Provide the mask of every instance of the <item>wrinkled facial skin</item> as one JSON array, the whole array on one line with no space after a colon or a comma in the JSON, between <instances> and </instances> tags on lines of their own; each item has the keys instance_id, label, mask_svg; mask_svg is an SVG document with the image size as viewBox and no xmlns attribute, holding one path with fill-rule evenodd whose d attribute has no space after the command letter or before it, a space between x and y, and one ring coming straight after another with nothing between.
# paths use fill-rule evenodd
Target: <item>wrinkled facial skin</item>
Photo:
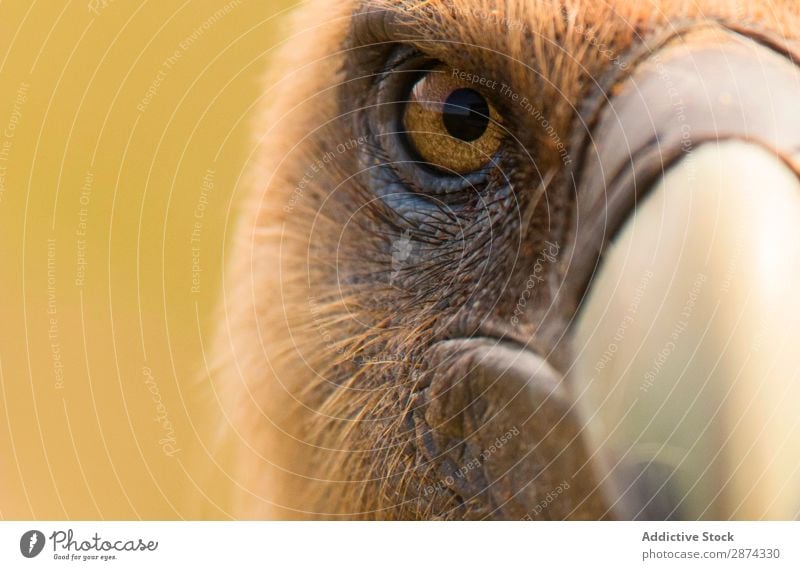
<instances>
[{"instance_id":1,"label":"wrinkled facial skin","mask_svg":"<svg viewBox=\"0 0 800 570\"><path fill-rule=\"evenodd\" d=\"M591 125L593 102L638 60L683 27L704 23L724 27L729 23L786 36L800 29L796 2L787 1L551 0L463 0L455 2L312 2L297 15L294 33L264 87L262 120L257 125L259 167L242 211L223 303L225 315L218 345L218 383L227 403L227 428L234 436L241 501L237 516L264 518L449 519L598 519L612 516L588 464L590 457L568 405L558 394L572 358L568 333L590 274L568 276L581 145ZM414 85L434 68L480 94L496 111L502 139L477 169L465 170L444 141L424 156L405 130L404 112ZM485 342L544 360L533 387L476 372L474 363L486 357ZM503 350L490 358L512 358Z\"/></svg>"}]
</instances>

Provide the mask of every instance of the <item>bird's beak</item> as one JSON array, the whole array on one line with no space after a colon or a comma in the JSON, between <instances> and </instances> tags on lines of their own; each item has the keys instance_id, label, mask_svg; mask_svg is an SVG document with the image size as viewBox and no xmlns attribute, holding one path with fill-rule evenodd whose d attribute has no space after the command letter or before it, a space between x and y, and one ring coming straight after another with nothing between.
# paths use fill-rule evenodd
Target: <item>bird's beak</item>
<instances>
[{"instance_id":1,"label":"bird's beak","mask_svg":"<svg viewBox=\"0 0 800 570\"><path fill-rule=\"evenodd\" d=\"M708 29L685 34L661 48L608 90L608 101L596 108L579 184L575 247L570 263L591 276L573 326L575 364L569 375L594 473L614 516L626 519L797 519L800 512L800 153L800 75L791 54L764 38Z\"/></svg>"}]
</instances>

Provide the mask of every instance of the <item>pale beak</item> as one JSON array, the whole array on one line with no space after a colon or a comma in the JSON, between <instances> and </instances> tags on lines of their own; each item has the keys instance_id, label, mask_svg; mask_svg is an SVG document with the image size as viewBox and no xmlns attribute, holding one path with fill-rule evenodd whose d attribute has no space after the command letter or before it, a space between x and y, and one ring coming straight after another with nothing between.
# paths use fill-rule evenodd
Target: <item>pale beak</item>
<instances>
[{"instance_id":1,"label":"pale beak","mask_svg":"<svg viewBox=\"0 0 800 570\"><path fill-rule=\"evenodd\" d=\"M602 230L602 252L573 327L574 368L569 373L591 465L613 516L625 519L797 519L800 515L800 183L798 176L800 76L794 64L771 49L724 32L699 46L689 41L664 51L658 69L636 73L621 89L631 100L612 104L613 118L606 116L607 133L632 131L626 121L667 72L679 84L678 95L689 108L667 111L683 113L694 143L673 154L666 150L658 172L644 153L631 158L639 148L628 148L627 175L600 149L593 163L607 189L602 194L611 210L626 201L635 204L626 214L610 213ZM656 126L656 147L685 127L675 124L662 131ZM703 91L688 89L689 65L696 65ZM599 231L595 227L584 230L584 243ZM629 178L638 176L641 184L631 193ZM651 114L657 124L667 102ZM593 144L614 144L614 135Z\"/></svg>"}]
</instances>

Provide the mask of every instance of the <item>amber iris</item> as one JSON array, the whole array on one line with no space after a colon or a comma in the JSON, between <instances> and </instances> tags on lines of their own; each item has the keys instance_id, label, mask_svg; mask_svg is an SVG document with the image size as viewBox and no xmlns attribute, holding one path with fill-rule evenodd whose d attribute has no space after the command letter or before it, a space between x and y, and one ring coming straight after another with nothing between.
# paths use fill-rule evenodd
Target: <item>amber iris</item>
<instances>
[{"instance_id":1,"label":"amber iris","mask_svg":"<svg viewBox=\"0 0 800 570\"><path fill-rule=\"evenodd\" d=\"M403 120L406 136L421 160L443 171L464 174L480 169L489 163L499 148L502 140L499 114L484 95L455 77L445 69L437 68L423 75L413 86L406 106Z\"/></svg>"}]
</instances>

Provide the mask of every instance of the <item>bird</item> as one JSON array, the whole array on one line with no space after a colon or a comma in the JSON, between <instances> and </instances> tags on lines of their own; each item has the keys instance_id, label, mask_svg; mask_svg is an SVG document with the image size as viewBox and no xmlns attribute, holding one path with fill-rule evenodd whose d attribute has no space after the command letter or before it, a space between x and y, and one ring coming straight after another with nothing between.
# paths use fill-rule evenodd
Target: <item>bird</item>
<instances>
[{"instance_id":1,"label":"bird","mask_svg":"<svg viewBox=\"0 0 800 570\"><path fill-rule=\"evenodd\" d=\"M253 124L253 165L239 209L221 296L212 372L237 497L233 512L241 518L412 520L564 520L707 518L796 518L800 502L794 501L797 430L777 423L759 440L748 405L791 419L778 396L770 408L761 407L760 379L741 389L751 371L727 346L714 321L728 314L758 321L738 292L771 291L785 309L760 317L770 363L793 375L774 323L799 311L789 289L774 286L797 276L787 235L796 235L800 134L797 106L800 6L792 0L309 0L295 11L287 39L268 67ZM710 382L719 360L744 403ZM745 241L724 232L743 211L749 215ZM755 170L766 194L777 188L774 202L745 191ZM735 462L754 449L774 453L737 470ZM788 232L777 243L765 226ZM758 275L745 269L763 263L772 268ZM788 403L796 390L784 381Z\"/></svg>"}]
</instances>

